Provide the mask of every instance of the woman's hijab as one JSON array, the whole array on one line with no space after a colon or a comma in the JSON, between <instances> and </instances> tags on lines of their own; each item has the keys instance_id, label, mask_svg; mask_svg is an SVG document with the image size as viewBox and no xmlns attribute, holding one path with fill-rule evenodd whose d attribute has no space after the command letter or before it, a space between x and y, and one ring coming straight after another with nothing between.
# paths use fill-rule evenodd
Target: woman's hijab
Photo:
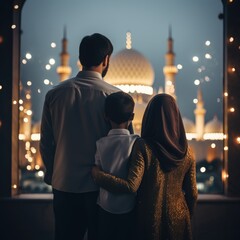
<instances>
[{"instance_id":1,"label":"woman's hijab","mask_svg":"<svg viewBox=\"0 0 240 240\"><path fill-rule=\"evenodd\" d=\"M187 152L188 145L185 131L183 123L180 112L177 106L175 99L171 96L167 94L158 94L152 98L147 107L143 116L141 136L143 137L150 146L155 154L158 158L160 162L162 169L166 171L171 171L181 163L185 156Z\"/></svg>"}]
</instances>

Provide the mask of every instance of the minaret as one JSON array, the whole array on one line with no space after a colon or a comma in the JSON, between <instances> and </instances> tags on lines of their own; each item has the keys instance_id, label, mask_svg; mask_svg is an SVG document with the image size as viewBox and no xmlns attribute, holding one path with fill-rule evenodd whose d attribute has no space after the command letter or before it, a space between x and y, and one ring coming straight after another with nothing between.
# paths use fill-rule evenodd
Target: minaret
<instances>
[{"instance_id":1,"label":"minaret","mask_svg":"<svg viewBox=\"0 0 240 240\"><path fill-rule=\"evenodd\" d=\"M165 76L165 93L172 95L175 99L176 98L175 89L175 75L177 74L178 70L176 66L174 65L175 55L173 51L173 41L171 31L171 25L169 28L168 46L168 50L166 54L165 55L166 64L163 69L163 72Z\"/></svg>"},{"instance_id":2,"label":"minaret","mask_svg":"<svg viewBox=\"0 0 240 240\"><path fill-rule=\"evenodd\" d=\"M69 59L70 57L67 51L67 46L68 42L66 36L66 28L64 28L64 35L62 41L62 52L60 54L60 60L61 64L57 69L57 71L58 75L59 73L60 81L63 81L69 78L72 70L71 71L71 67L69 65Z\"/></svg>"},{"instance_id":3,"label":"minaret","mask_svg":"<svg viewBox=\"0 0 240 240\"><path fill-rule=\"evenodd\" d=\"M197 96L198 102L196 104L196 109L194 111L195 116L196 134L196 140L203 140L204 130L205 120L205 116L206 110L204 108L204 104L202 94L202 92L200 88L198 90L198 98Z\"/></svg>"}]
</instances>

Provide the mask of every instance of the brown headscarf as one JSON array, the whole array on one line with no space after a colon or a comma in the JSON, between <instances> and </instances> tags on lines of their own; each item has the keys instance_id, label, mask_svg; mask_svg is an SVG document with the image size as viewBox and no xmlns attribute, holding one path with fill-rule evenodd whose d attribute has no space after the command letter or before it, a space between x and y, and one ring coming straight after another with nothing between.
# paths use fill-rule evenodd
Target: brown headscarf
<instances>
[{"instance_id":1,"label":"brown headscarf","mask_svg":"<svg viewBox=\"0 0 240 240\"><path fill-rule=\"evenodd\" d=\"M143 117L141 135L146 141L150 146L160 162L162 169L166 171L170 171L176 167L181 163L187 152L188 144L186 137L185 131L180 112L177 106L175 99L171 96L167 94L159 94L154 96L148 104Z\"/></svg>"}]
</instances>

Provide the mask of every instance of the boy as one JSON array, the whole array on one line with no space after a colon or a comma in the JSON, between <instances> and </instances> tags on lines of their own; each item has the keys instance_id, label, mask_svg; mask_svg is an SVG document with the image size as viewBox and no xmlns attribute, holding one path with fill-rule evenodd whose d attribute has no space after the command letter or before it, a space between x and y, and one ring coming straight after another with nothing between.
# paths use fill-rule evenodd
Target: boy
<instances>
[{"instance_id":1,"label":"boy","mask_svg":"<svg viewBox=\"0 0 240 240\"><path fill-rule=\"evenodd\" d=\"M108 96L105 101L105 113L106 119L111 123L111 129L106 137L99 139L96 143L97 149L95 157L95 164L107 172L122 178L126 178L128 173L128 161L134 142L139 136L134 134L130 134L128 128L134 117L134 102L132 98L129 94L122 92L117 92ZM123 240L130 239L134 221L133 216L134 218L135 194L114 194L109 192L102 188L100 188L99 198L97 202L99 206L98 237L99 240L110 240L114 239Z\"/></svg>"}]
</instances>

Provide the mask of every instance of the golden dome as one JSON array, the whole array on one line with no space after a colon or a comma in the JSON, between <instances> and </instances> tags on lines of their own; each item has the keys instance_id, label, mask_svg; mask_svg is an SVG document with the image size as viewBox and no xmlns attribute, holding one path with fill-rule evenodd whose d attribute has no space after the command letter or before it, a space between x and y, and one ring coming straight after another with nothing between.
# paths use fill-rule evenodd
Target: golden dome
<instances>
[{"instance_id":1,"label":"golden dome","mask_svg":"<svg viewBox=\"0 0 240 240\"><path fill-rule=\"evenodd\" d=\"M186 133L195 133L196 131L195 124L189 119L184 117L182 118L185 130Z\"/></svg>"},{"instance_id":2,"label":"golden dome","mask_svg":"<svg viewBox=\"0 0 240 240\"><path fill-rule=\"evenodd\" d=\"M154 79L154 72L153 68L151 64L141 53L136 50L132 49L124 49L113 56L110 62L109 70L105 78L105 80L111 84L116 85L135 85L152 86Z\"/></svg>"},{"instance_id":3,"label":"golden dome","mask_svg":"<svg viewBox=\"0 0 240 240\"><path fill-rule=\"evenodd\" d=\"M222 133L223 131L223 124L218 120L217 116L213 116L215 117L205 125L205 133Z\"/></svg>"}]
</instances>

